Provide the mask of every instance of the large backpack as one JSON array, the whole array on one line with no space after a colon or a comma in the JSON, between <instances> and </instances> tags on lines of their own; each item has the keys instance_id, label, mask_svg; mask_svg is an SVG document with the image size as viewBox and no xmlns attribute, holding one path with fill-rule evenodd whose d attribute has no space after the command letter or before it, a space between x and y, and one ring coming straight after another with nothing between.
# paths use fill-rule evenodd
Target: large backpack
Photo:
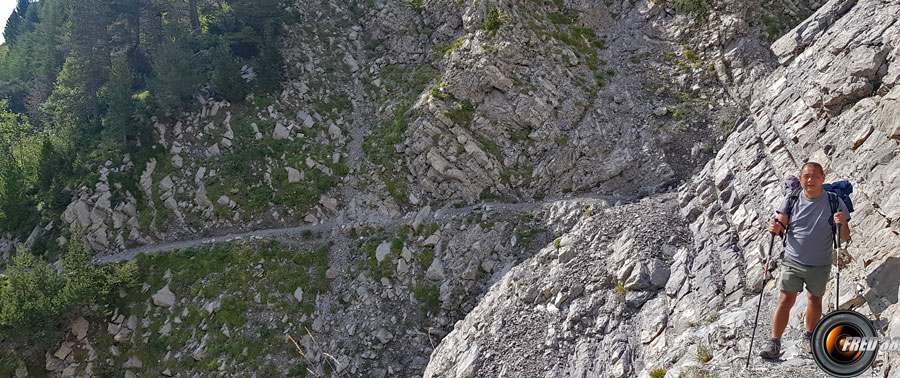
<instances>
[{"instance_id":1,"label":"large backpack","mask_svg":"<svg viewBox=\"0 0 900 378\"><path fill-rule=\"evenodd\" d=\"M845 180L823 185L823 189L828 196L830 207L832 211L832 217L829 218L829 223L832 227L832 239L837 231L833 221L833 216L839 209L839 200L843 200L849 212L853 212L854 210L849 194L852 193L852 184ZM785 232L782 238L782 246L786 247L786 231L790 226L791 216L798 201L802 188L798 177L791 175L785 178L782 194L788 198L787 215L789 219ZM779 258L784 259L784 250L782 250ZM837 240L833 240L836 250L838 245ZM839 258L843 261L843 256Z\"/></svg>"},{"instance_id":2,"label":"large backpack","mask_svg":"<svg viewBox=\"0 0 900 378\"><path fill-rule=\"evenodd\" d=\"M839 205L838 200L842 200L851 214L854 210L852 202L849 196L853 191L852 184L848 181L844 180L828 184L823 184L823 189L828 196L830 207L833 214L839 212ZM798 177L791 175L785 178L782 194L788 198L787 214L790 219L796 205L802 188ZM829 224L833 226L833 219L829 217Z\"/></svg>"}]
</instances>

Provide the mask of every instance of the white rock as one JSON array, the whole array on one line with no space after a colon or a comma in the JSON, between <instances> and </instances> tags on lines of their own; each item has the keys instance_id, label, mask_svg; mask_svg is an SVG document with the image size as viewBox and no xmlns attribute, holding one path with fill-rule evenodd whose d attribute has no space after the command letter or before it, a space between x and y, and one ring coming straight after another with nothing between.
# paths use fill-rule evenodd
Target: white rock
<instances>
[{"instance_id":1,"label":"white rock","mask_svg":"<svg viewBox=\"0 0 900 378\"><path fill-rule=\"evenodd\" d=\"M293 294L294 298L296 298L298 302L302 302L303 298L303 291L301 287L297 287Z\"/></svg>"},{"instance_id":2,"label":"white rock","mask_svg":"<svg viewBox=\"0 0 900 378\"><path fill-rule=\"evenodd\" d=\"M286 139L289 137L289 132L285 126L280 123L277 123L273 132L273 139L277 140Z\"/></svg>"},{"instance_id":3,"label":"white rock","mask_svg":"<svg viewBox=\"0 0 900 378\"><path fill-rule=\"evenodd\" d=\"M301 181L301 177L300 173L297 169L290 167L285 167L285 169L288 175L288 182L291 183L297 183Z\"/></svg>"},{"instance_id":4,"label":"white rock","mask_svg":"<svg viewBox=\"0 0 900 378\"><path fill-rule=\"evenodd\" d=\"M435 258L432 263L427 270L425 276L428 280L439 281L443 280L445 276L442 264L439 258Z\"/></svg>"},{"instance_id":5,"label":"white rock","mask_svg":"<svg viewBox=\"0 0 900 378\"><path fill-rule=\"evenodd\" d=\"M80 317L74 321L72 325L72 331L76 336L77 340L83 340L87 333L89 326L88 321L84 317Z\"/></svg>"},{"instance_id":6,"label":"white rock","mask_svg":"<svg viewBox=\"0 0 900 378\"><path fill-rule=\"evenodd\" d=\"M337 200L333 198L325 196L320 197L320 203L326 208L331 211L335 211L337 208Z\"/></svg>"},{"instance_id":7,"label":"white rock","mask_svg":"<svg viewBox=\"0 0 900 378\"><path fill-rule=\"evenodd\" d=\"M131 368L139 369L143 367L143 365L141 361L136 357L131 357L124 363L122 367L125 369L133 369Z\"/></svg>"},{"instance_id":8,"label":"white rock","mask_svg":"<svg viewBox=\"0 0 900 378\"><path fill-rule=\"evenodd\" d=\"M392 340L393 336L389 331L383 328L380 328L375 334L376 338L383 344L387 343Z\"/></svg>"},{"instance_id":9,"label":"white rock","mask_svg":"<svg viewBox=\"0 0 900 378\"><path fill-rule=\"evenodd\" d=\"M391 252L391 244L389 241L385 241L383 242L377 246L375 254L376 256L377 261L380 262Z\"/></svg>"},{"instance_id":10,"label":"white rock","mask_svg":"<svg viewBox=\"0 0 900 378\"><path fill-rule=\"evenodd\" d=\"M72 347L71 349L72 344L68 342L64 342L60 347L54 354L55 357L61 360L65 360L68 355L72 352Z\"/></svg>"},{"instance_id":11,"label":"white rock","mask_svg":"<svg viewBox=\"0 0 900 378\"><path fill-rule=\"evenodd\" d=\"M213 314L214 313L221 308L221 301L217 300L215 300L208 303L204 306L204 310L209 314Z\"/></svg>"},{"instance_id":12,"label":"white rock","mask_svg":"<svg viewBox=\"0 0 900 378\"><path fill-rule=\"evenodd\" d=\"M440 240L439 236L436 234L434 234L430 236L423 242L423 246L434 246L438 244Z\"/></svg>"},{"instance_id":13,"label":"white rock","mask_svg":"<svg viewBox=\"0 0 900 378\"><path fill-rule=\"evenodd\" d=\"M328 131L331 138L336 140L342 138L342 133L340 129L336 125L332 124L331 124Z\"/></svg>"},{"instance_id":14,"label":"white rock","mask_svg":"<svg viewBox=\"0 0 900 378\"><path fill-rule=\"evenodd\" d=\"M218 156L222 153L221 152L217 143L209 147L206 151L206 156L209 157L213 157Z\"/></svg>"},{"instance_id":15,"label":"white rock","mask_svg":"<svg viewBox=\"0 0 900 378\"><path fill-rule=\"evenodd\" d=\"M158 185L160 191L164 193L170 191L175 185L173 181L170 176L171 175L168 175L160 181Z\"/></svg>"},{"instance_id":16,"label":"white rock","mask_svg":"<svg viewBox=\"0 0 900 378\"><path fill-rule=\"evenodd\" d=\"M170 307L175 303L176 299L174 293L172 293L167 285L151 296L155 305L162 307Z\"/></svg>"},{"instance_id":17,"label":"white rock","mask_svg":"<svg viewBox=\"0 0 900 378\"><path fill-rule=\"evenodd\" d=\"M401 253L401 257L406 260L409 261L413 260L412 259L412 254L410 250L405 246L402 249Z\"/></svg>"}]
</instances>

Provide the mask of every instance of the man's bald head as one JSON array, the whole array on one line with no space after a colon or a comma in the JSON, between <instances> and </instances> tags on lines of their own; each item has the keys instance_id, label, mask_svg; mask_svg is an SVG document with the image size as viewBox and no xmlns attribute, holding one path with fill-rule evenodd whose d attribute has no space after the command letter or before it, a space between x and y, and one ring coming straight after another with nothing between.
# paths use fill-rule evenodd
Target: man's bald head
<instances>
[{"instance_id":1,"label":"man's bald head","mask_svg":"<svg viewBox=\"0 0 900 378\"><path fill-rule=\"evenodd\" d=\"M800 175L803 176L804 170L808 171L808 172L813 169L823 176L824 178L825 174L824 169L821 164L820 164L816 162L808 162L801 166L801 170Z\"/></svg>"}]
</instances>

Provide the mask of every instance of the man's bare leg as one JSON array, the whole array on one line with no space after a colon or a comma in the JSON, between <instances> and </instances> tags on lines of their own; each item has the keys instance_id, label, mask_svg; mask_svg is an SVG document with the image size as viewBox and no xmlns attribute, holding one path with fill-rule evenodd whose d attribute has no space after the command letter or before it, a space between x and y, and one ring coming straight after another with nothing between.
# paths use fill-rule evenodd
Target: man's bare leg
<instances>
[{"instance_id":1,"label":"man's bare leg","mask_svg":"<svg viewBox=\"0 0 900 378\"><path fill-rule=\"evenodd\" d=\"M808 303L805 316L806 320L806 328L808 332L812 332L820 319L822 315L822 297L817 297L808 292L807 291Z\"/></svg>"},{"instance_id":2,"label":"man's bare leg","mask_svg":"<svg viewBox=\"0 0 900 378\"><path fill-rule=\"evenodd\" d=\"M780 339L781 338L788 323L790 311L795 302L798 292L791 292L782 290L779 298L779 302L774 312L772 322L772 337ZM819 315L821 315L821 299L819 302Z\"/></svg>"}]
</instances>

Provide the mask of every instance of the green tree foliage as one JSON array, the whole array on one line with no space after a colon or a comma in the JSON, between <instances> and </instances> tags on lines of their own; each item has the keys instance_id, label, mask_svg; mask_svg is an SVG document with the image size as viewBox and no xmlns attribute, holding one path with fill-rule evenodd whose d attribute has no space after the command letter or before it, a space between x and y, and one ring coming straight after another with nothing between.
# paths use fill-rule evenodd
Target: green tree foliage
<instances>
[{"instance_id":1,"label":"green tree foliage","mask_svg":"<svg viewBox=\"0 0 900 378\"><path fill-rule=\"evenodd\" d=\"M6 26L3 33L6 42L13 43L26 26L25 20L29 4L29 0L19 0L16 8L7 20Z\"/></svg>"},{"instance_id":2,"label":"green tree foliage","mask_svg":"<svg viewBox=\"0 0 900 378\"><path fill-rule=\"evenodd\" d=\"M191 96L200 82L200 78L196 71L195 56L188 43L189 35L186 31L170 30L170 36L165 39L154 56L152 67L155 74L149 84L151 93L159 110L163 111L170 110L180 110L190 103Z\"/></svg>"},{"instance_id":3,"label":"green tree foliage","mask_svg":"<svg viewBox=\"0 0 900 378\"><path fill-rule=\"evenodd\" d=\"M265 91L271 91L276 90L283 77L284 67L284 62L283 57L279 48L275 43L274 37L270 39L266 39L262 46L260 55L258 59L257 70L257 74L258 86Z\"/></svg>"},{"instance_id":4,"label":"green tree foliage","mask_svg":"<svg viewBox=\"0 0 900 378\"><path fill-rule=\"evenodd\" d=\"M109 81L101 91L102 102L106 105L106 113L102 119L104 139L120 144L125 147L130 136L135 136L139 130L135 125L134 115L135 107L132 90L133 82L133 76L127 61L127 56L122 53L113 58Z\"/></svg>"},{"instance_id":5,"label":"green tree foliage","mask_svg":"<svg viewBox=\"0 0 900 378\"><path fill-rule=\"evenodd\" d=\"M11 231L18 234L28 227L36 216L33 211L32 198L28 196L28 189L33 179L33 173L29 168L34 167L37 160L35 151L36 147L29 136L32 130L25 117L8 112L6 101L0 101L0 212L2 212L2 222L0 222L0 230Z\"/></svg>"},{"instance_id":6,"label":"green tree foliage","mask_svg":"<svg viewBox=\"0 0 900 378\"><path fill-rule=\"evenodd\" d=\"M497 31L504 21L502 15L493 3L490 8L488 13L487 18L484 24L484 28L488 34L492 34Z\"/></svg>"},{"instance_id":7,"label":"green tree foliage","mask_svg":"<svg viewBox=\"0 0 900 378\"><path fill-rule=\"evenodd\" d=\"M281 24L285 21L284 0L20 0L17 8L4 31L7 41L0 49L0 102L0 158L0 231L25 234L38 225L57 220L67 204L72 189L83 183L83 177L102 156L126 151L140 157L152 152L142 150L152 145L149 118L156 116L162 119L196 107L195 97L208 87L216 97L239 103L252 91L261 94L278 89L283 78L284 62L280 49ZM239 75L244 64L255 69L256 79L248 82Z\"/></svg>"},{"instance_id":8,"label":"green tree foliage","mask_svg":"<svg viewBox=\"0 0 900 378\"><path fill-rule=\"evenodd\" d=\"M78 242L71 242L66 256L63 261L63 273L59 273L45 262L29 254L20 252L13 258L5 276L6 279L0 287L0 340L7 341L25 342L29 345L39 344L50 340L57 335L57 325L68 320L86 306L102 305L113 299L118 290L134 283L134 273L133 266L129 264L107 265L87 265L91 257Z\"/></svg>"},{"instance_id":9,"label":"green tree foliage","mask_svg":"<svg viewBox=\"0 0 900 378\"><path fill-rule=\"evenodd\" d=\"M211 57L212 72L211 82L214 92L219 99L227 100L232 102L243 100L248 92L248 84L241 76L241 66L232 55L228 43L223 39L219 39L213 50Z\"/></svg>"}]
</instances>

